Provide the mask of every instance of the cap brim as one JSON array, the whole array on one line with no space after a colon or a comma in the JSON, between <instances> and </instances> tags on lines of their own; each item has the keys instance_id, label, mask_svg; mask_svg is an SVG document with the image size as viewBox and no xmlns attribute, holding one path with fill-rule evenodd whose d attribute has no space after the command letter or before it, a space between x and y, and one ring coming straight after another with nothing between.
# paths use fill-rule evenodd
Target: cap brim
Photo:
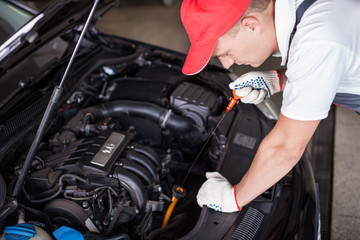
<instances>
[{"instance_id":1,"label":"cap brim","mask_svg":"<svg viewBox=\"0 0 360 240\"><path fill-rule=\"evenodd\" d=\"M183 66L182 71L185 75L193 75L198 73L203 70L209 61L216 46L217 41L215 41L204 45L198 46L191 45L187 55L187 57Z\"/></svg>"}]
</instances>

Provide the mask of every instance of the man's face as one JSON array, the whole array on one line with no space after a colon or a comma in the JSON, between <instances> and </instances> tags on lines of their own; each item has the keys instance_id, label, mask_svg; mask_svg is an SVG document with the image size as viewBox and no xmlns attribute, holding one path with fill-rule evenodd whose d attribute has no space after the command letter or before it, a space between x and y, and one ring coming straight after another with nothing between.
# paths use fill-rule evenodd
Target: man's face
<instances>
[{"instance_id":1,"label":"man's face","mask_svg":"<svg viewBox=\"0 0 360 240\"><path fill-rule=\"evenodd\" d=\"M225 34L218 39L216 47L213 53L213 57L217 57L220 61L224 68L229 68L232 64L243 65L250 65L253 67L257 67L266 61L267 58L271 56L277 50L277 46L275 33L275 29L258 29L254 29L247 27L241 27L236 33L230 34Z\"/></svg>"}]
</instances>

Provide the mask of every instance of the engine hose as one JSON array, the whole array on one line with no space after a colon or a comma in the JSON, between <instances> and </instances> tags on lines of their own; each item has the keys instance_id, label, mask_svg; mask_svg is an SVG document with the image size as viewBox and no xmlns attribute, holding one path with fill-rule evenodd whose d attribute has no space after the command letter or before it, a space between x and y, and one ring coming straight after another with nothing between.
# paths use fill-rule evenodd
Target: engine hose
<instances>
[{"instance_id":1,"label":"engine hose","mask_svg":"<svg viewBox=\"0 0 360 240\"><path fill-rule=\"evenodd\" d=\"M163 108L157 105L150 103L134 101L120 100L116 100L99 105L90 107L84 109L78 114L69 122L68 127L77 129L78 124L80 119L85 115L89 113L93 115L94 119L98 119L102 118L113 117L117 118L125 115L145 118L153 121L157 123L160 127L169 129L181 133L189 132L195 129L193 120L191 118L180 116L174 114L169 110Z\"/></svg>"},{"instance_id":2,"label":"engine hose","mask_svg":"<svg viewBox=\"0 0 360 240\"><path fill-rule=\"evenodd\" d=\"M103 104L104 110L106 110L109 115L107 116L112 116L114 113L114 116L120 116L126 113L131 116L144 117L154 121L165 128L168 128L172 130L176 130L178 132L187 132L193 130L193 125L194 123L192 119L185 117L178 116L173 114L168 114L167 110L154 104L141 102L131 101L114 101Z\"/></svg>"},{"instance_id":3,"label":"engine hose","mask_svg":"<svg viewBox=\"0 0 360 240\"><path fill-rule=\"evenodd\" d=\"M17 209L18 205L18 204L17 200L13 199L11 199L11 201L3 205L0 209L0 223L2 223L4 219L5 219L12 213Z\"/></svg>"},{"instance_id":4,"label":"engine hose","mask_svg":"<svg viewBox=\"0 0 360 240\"><path fill-rule=\"evenodd\" d=\"M59 179L58 188L57 192L56 192L48 197L42 199L36 200L32 199L26 191L24 185L22 188L23 191L28 200L32 203L41 203L49 201L53 199L58 196L61 192L62 191L64 178L74 178L85 183L87 182L86 180L74 174L62 174Z\"/></svg>"},{"instance_id":5,"label":"engine hose","mask_svg":"<svg viewBox=\"0 0 360 240\"><path fill-rule=\"evenodd\" d=\"M41 218L41 219L44 223L45 224L47 229L49 229L50 232L54 231L55 229L48 215L42 211L32 208L23 204L19 203L19 207L23 209L27 212L31 213L31 214L36 216L37 217Z\"/></svg>"}]
</instances>

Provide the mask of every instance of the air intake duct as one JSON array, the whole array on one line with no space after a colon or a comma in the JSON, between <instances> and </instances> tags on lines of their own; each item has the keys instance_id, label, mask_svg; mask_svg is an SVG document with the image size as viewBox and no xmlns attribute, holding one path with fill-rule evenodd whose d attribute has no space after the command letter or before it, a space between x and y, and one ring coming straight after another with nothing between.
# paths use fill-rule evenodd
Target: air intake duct
<instances>
[{"instance_id":1,"label":"air intake duct","mask_svg":"<svg viewBox=\"0 0 360 240\"><path fill-rule=\"evenodd\" d=\"M79 121L83 120L85 115L91 116L92 120L96 121L100 119L110 117L114 118L118 118L124 116L142 117L153 121L157 123L162 128L167 128L171 130L175 131L179 133L185 133L194 130L194 123L191 118L174 115L171 111L158 106L154 104L142 102L121 100L109 102L103 104L83 109L67 124L67 127L77 132L79 127L78 125Z\"/></svg>"}]
</instances>

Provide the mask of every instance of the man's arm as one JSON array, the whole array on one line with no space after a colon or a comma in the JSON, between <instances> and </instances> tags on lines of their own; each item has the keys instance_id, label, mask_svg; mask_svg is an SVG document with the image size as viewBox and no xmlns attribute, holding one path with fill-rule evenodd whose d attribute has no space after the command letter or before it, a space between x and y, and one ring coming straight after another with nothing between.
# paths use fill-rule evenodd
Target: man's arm
<instances>
[{"instance_id":1,"label":"man's arm","mask_svg":"<svg viewBox=\"0 0 360 240\"><path fill-rule=\"evenodd\" d=\"M315 131L320 121L321 120L311 121L301 121L288 118L281 114L274 128L263 140L248 171L240 182L236 186L236 198L239 206L241 207L247 204L272 186L289 172L294 167L301 157L305 149L307 144Z\"/></svg>"}]
</instances>

